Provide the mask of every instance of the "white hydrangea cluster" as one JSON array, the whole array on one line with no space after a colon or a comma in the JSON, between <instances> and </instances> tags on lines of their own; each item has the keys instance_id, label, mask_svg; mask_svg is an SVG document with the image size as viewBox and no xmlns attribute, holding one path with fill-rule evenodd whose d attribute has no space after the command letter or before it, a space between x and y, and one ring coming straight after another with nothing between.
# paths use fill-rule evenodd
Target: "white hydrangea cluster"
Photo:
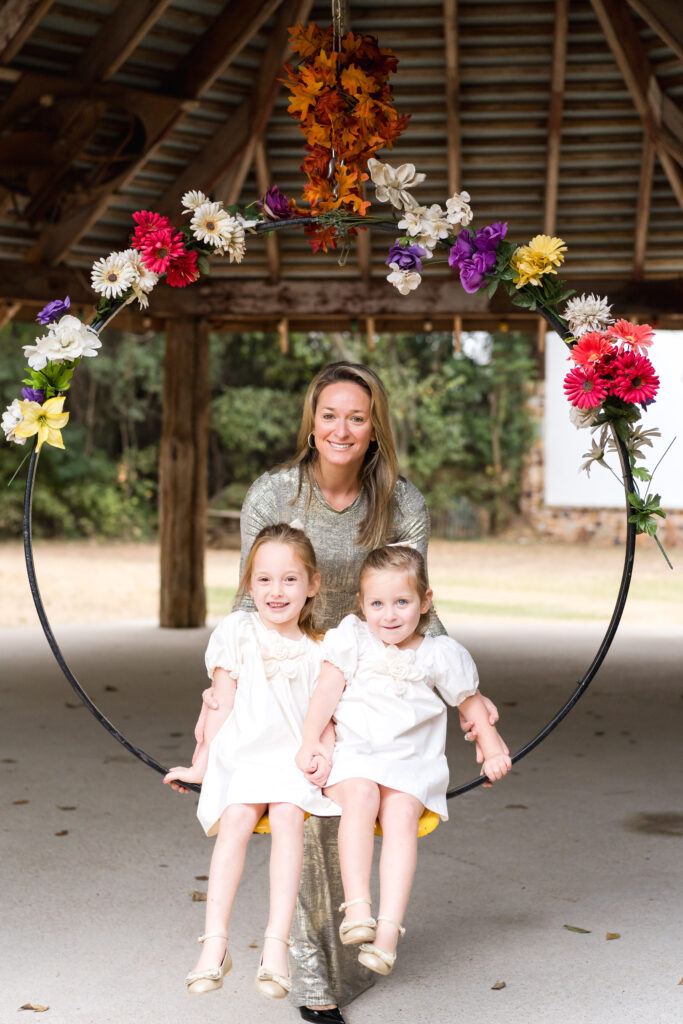
<instances>
[{"instance_id":1,"label":"white hydrangea cluster","mask_svg":"<svg viewBox=\"0 0 683 1024\"><path fill-rule=\"evenodd\" d=\"M76 316L66 315L48 327L48 333L37 339L35 345L24 346L23 351L30 367L35 370L41 370L50 362L58 364L69 362L81 357L94 357L101 346L97 333L90 327L84 324Z\"/></svg>"}]
</instances>

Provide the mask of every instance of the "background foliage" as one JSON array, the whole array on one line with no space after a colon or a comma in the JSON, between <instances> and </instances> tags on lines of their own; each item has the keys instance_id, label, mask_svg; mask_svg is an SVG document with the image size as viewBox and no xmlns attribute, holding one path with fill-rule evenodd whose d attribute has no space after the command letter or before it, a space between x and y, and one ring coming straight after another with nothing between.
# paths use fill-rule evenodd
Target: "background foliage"
<instances>
[{"instance_id":1,"label":"background foliage","mask_svg":"<svg viewBox=\"0 0 683 1024\"><path fill-rule=\"evenodd\" d=\"M524 399L537 368L526 336L508 333L466 339L463 353L453 353L451 334L383 335L370 353L364 339L350 334L296 334L290 337L290 351L283 355L274 334L255 332L212 337L212 430L210 442L210 494L214 507L239 508L242 496L255 477L288 458L294 449L303 395L312 375L325 364L342 358L365 362L378 372L389 390L402 472L424 492L432 512L435 533L461 537L503 530L517 511L523 459L534 438L535 426ZM72 415L64 434L66 451L43 448L34 504L34 522L37 535L73 537L92 536L133 539L152 535L156 528L157 455L161 423L163 336L153 334L135 335L108 329L99 357L81 361L66 405ZM14 323L1 334L0 388L3 407L16 397L25 362L20 346L34 341L36 327ZM15 538L21 534L23 475L21 471L12 486L0 491L0 536ZM7 482L28 448L4 445L0 449L0 477Z\"/></svg>"}]
</instances>

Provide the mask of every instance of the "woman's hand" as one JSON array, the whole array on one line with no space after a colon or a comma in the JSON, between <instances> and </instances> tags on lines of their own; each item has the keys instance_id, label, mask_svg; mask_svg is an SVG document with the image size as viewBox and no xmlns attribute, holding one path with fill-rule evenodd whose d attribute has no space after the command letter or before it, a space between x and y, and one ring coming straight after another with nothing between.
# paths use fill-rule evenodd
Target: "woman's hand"
<instances>
[{"instance_id":1,"label":"woman's hand","mask_svg":"<svg viewBox=\"0 0 683 1024\"><path fill-rule=\"evenodd\" d=\"M202 782L204 774L204 767L194 764L190 767L178 766L169 770L163 779L163 783L169 785L178 792L186 793L191 791L179 783L181 782L199 784Z\"/></svg>"}]
</instances>

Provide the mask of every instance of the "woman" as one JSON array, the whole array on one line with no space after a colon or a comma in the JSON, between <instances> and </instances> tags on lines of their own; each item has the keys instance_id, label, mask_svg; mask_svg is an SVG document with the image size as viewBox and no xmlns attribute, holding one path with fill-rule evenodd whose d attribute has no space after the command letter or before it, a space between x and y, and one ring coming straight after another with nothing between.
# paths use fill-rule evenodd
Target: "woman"
<instances>
[{"instance_id":1,"label":"woman","mask_svg":"<svg viewBox=\"0 0 683 1024\"><path fill-rule=\"evenodd\" d=\"M265 526L284 521L298 525L312 541L322 579L316 609L316 625L324 631L335 626L355 607L360 565L368 551L383 544L401 542L417 548L426 560L429 533L429 514L422 494L399 474L387 395L377 374L363 365L339 361L326 367L315 376L307 390L295 457L291 462L256 479L246 496L241 512L242 567L257 533ZM343 902L336 834L338 819L310 818L306 821L303 871L293 932L293 996L305 1021L344 1022L337 1005L349 1002L372 983L373 977L358 962L356 949L339 943L337 907ZM428 631L433 635L446 632L433 612ZM212 707L212 690L206 691L203 700ZM488 702L491 720L497 720L496 708ZM201 737L204 719L201 715L196 729Z\"/></svg>"}]
</instances>

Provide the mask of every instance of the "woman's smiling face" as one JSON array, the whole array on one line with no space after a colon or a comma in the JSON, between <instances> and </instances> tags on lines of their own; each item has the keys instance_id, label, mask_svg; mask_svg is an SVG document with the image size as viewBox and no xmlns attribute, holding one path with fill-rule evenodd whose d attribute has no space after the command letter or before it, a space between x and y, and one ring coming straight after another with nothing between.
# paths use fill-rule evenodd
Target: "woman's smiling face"
<instances>
[{"instance_id":1,"label":"woman's smiling face","mask_svg":"<svg viewBox=\"0 0 683 1024\"><path fill-rule=\"evenodd\" d=\"M352 382L343 381L328 385L320 392L315 411L314 428L315 444L321 461L336 467L353 466L359 471L371 441L376 440L372 422L370 397L364 388Z\"/></svg>"}]
</instances>

